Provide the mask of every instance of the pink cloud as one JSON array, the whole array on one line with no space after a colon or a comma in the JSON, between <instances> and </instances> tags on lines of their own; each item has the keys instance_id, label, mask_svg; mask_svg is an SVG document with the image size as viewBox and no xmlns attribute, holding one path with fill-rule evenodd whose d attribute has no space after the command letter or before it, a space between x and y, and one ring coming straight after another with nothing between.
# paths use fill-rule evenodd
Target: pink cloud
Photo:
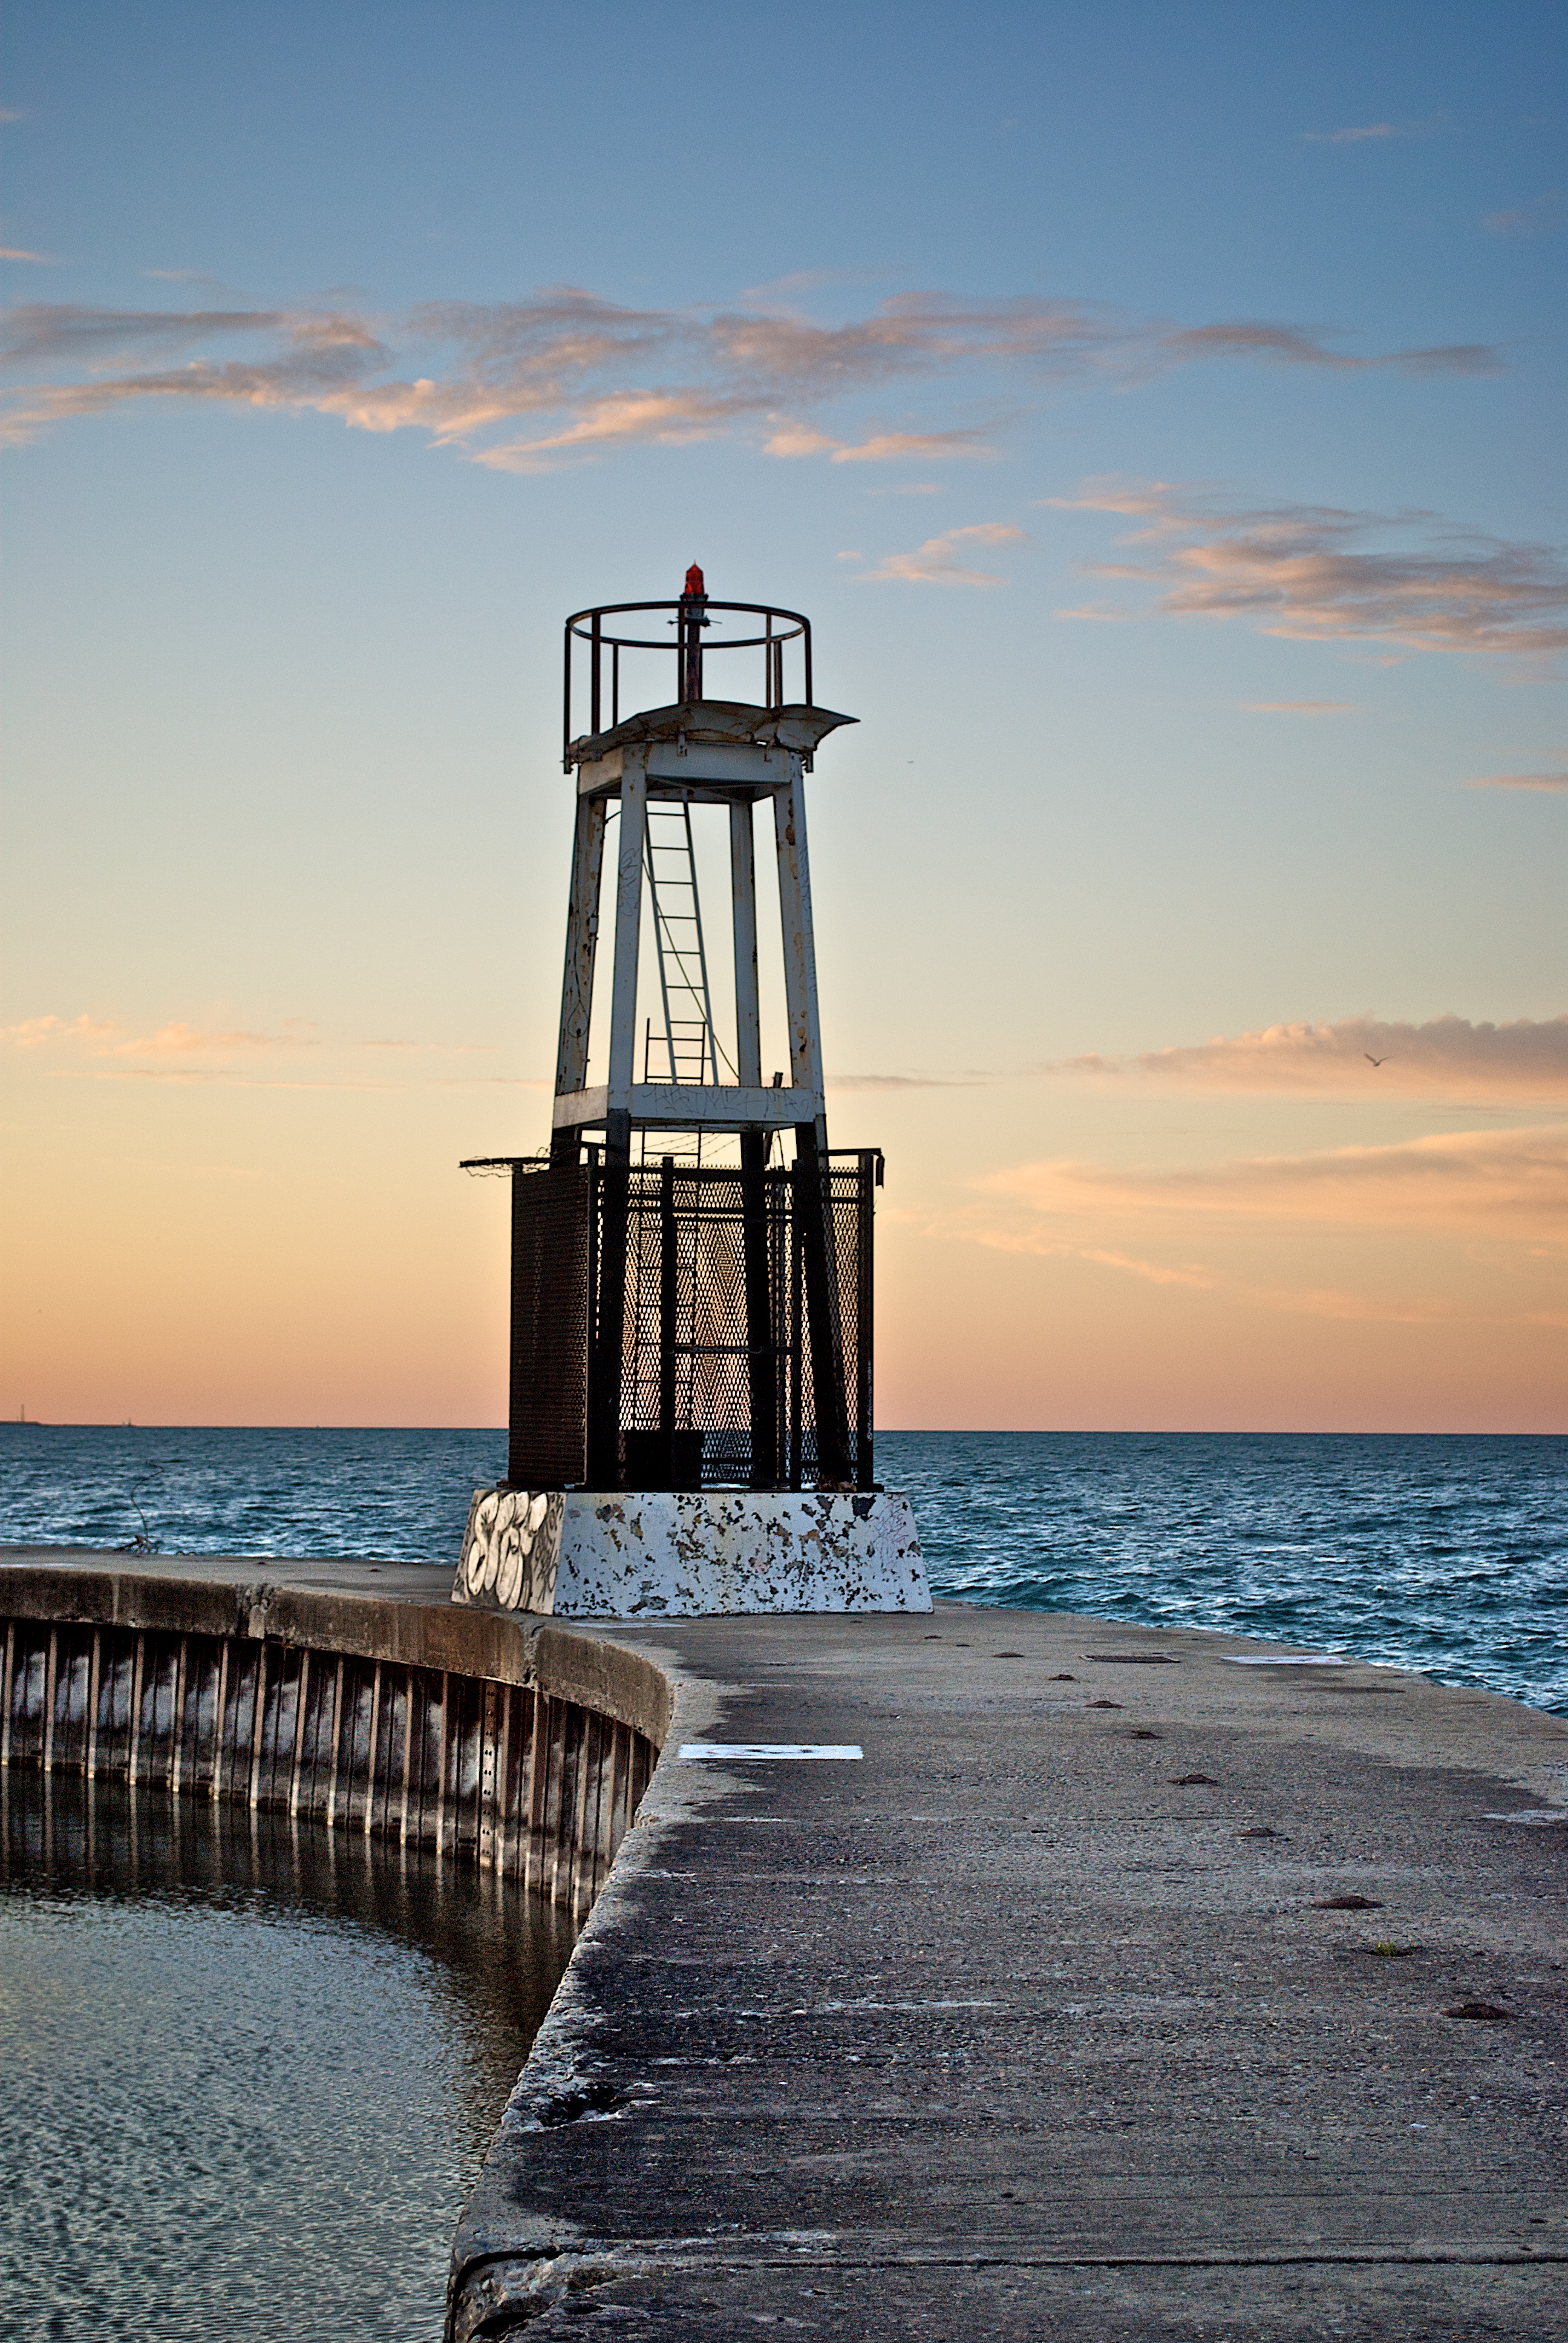
<instances>
[{"instance_id":1,"label":"pink cloud","mask_svg":"<svg viewBox=\"0 0 1568 2343\"><path fill-rule=\"evenodd\" d=\"M834 463L900 461L956 457L984 457L994 453L979 432L960 429L933 433L882 433L858 444L840 445L835 448L829 459Z\"/></svg>"},{"instance_id":2,"label":"pink cloud","mask_svg":"<svg viewBox=\"0 0 1568 2343\"><path fill-rule=\"evenodd\" d=\"M183 1056L261 1050L308 1048L320 1046L317 1035L304 1029L302 1021L289 1021L289 1026L277 1034L239 1030L215 1031L199 1030L183 1022L171 1022L146 1035L127 1039L115 1044L116 1055Z\"/></svg>"},{"instance_id":3,"label":"pink cloud","mask_svg":"<svg viewBox=\"0 0 1568 2343\"><path fill-rule=\"evenodd\" d=\"M1272 363L1322 367L1343 371L1388 370L1409 374L1490 375L1502 371L1498 355L1491 346L1473 344L1439 346L1365 356L1337 348L1319 331L1279 324L1243 320L1176 331L1166 337L1165 349L1175 358L1257 358Z\"/></svg>"},{"instance_id":4,"label":"pink cloud","mask_svg":"<svg viewBox=\"0 0 1568 2343\"><path fill-rule=\"evenodd\" d=\"M119 1029L111 1022L95 1020L85 1014L67 1021L51 1013L0 1029L0 1039L15 1048L33 1049L76 1041L99 1049L110 1044Z\"/></svg>"},{"instance_id":5,"label":"pink cloud","mask_svg":"<svg viewBox=\"0 0 1568 2343\"><path fill-rule=\"evenodd\" d=\"M1309 132L1302 135L1306 142L1350 145L1373 141L1430 136L1448 126L1449 117L1442 114L1426 119L1402 123L1382 121L1368 125L1346 126L1329 133Z\"/></svg>"},{"instance_id":6,"label":"pink cloud","mask_svg":"<svg viewBox=\"0 0 1568 2343\"><path fill-rule=\"evenodd\" d=\"M1161 1259L1092 1237L1087 1230L1137 1218L1145 1244L1157 1244L1175 1232L1175 1217L1131 1211L1113 1200L1109 1210L1092 1178L1093 1167L1067 1167L1091 1176L1070 1195L1052 1194L1048 1210L1040 1210L1031 1175L1060 1167L1028 1167L989 1182L991 1203L931 1215L892 1206L889 1214L935 1241L967 1242L1010 1255L1086 1263L1171 1293L1211 1296L1219 1304L1355 1323L1450 1325L1468 1320L1538 1326L1568 1326L1568 1313L1542 1305L1539 1276L1530 1283L1531 1306L1521 1309L1506 1288L1479 1309L1461 1294L1303 1282L1259 1276L1213 1262ZM1266 1216L1234 1216L1230 1223L1217 1212L1205 1222L1185 1219L1180 1229L1184 1243L1198 1234L1232 1245L1241 1237L1242 1258L1276 1241ZM1543 1249L1514 1228L1513 1260L1537 1263ZM1315 1253L1328 1232L1314 1226L1312 1240ZM1011 1207L1002 1221L995 1216L998 1201ZM1341 1232L1353 1239L1357 1232L1353 1219ZM1429 1247L1434 1232L1423 1231Z\"/></svg>"},{"instance_id":7,"label":"pink cloud","mask_svg":"<svg viewBox=\"0 0 1568 2343\"><path fill-rule=\"evenodd\" d=\"M968 567L960 553L971 545L994 546L1027 541L1027 531L1010 524L988 523L958 528L930 538L910 553L887 555L876 568L865 573L865 582L910 582L989 588L1003 583L1000 575Z\"/></svg>"},{"instance_id":8,"label":"pink cloud","mask_svg":"<svg viewBox=\"0 0 1568 2343\"><path fill-rule=\"evenodd\" d=\"M728 405L689 391L663 394L628 391L589 402L570 425L557 433L481 450L473 460L498 471L526 472L538 469L552 458L575 449L634 442L672 444L711 437L731 418Z\"/></svg>"},{"instance_id":9,"label":"pink cloud","mask_svg":"<svg viewBox=\"0 0 1568 2343\"><path fill-rule=\"evenodd\" d=\"M49 1014L2 1031L0 1037L15 1047L28 1049L65 1045L84 1048L92 1055L177 1057L207 1054L226 1055L258 1050L289 1050L321 1046L310 1021L291 1018L276 1034L240 1030L216 1031L198 1029L184 1021L172 1021L146 1035L127 1036L117 1021L92 1018L85 1013L70 1020Z\"/></svg>"},{"instance_id":10,"label":"pink cloud","mask_svg":"<svg viewBox=\"0 0 1568 2343\"><path fill-rule=\"evenodd\" d=\"M1365 1226L1423 1224L1548 1240L1561 1245L1568 1237L1568 1126L1440 1134L1391 1146L1343 1148L1300 1156L1252 1158L1188 1169L1131 1171L1076 1161L1036 1162L996 1176L986 1185L1045 1214L1162 1220L1172 1214L1277 1222L1336 1222Z\"/></svg>"},{"instance_id":11,"label":"pink cloud","mask_svg":"<svg viewBox=\"0 0 1568 2343\"><path fill-rule=\"evenodd\" d=\"M1483 216L1483 226L1491 234L1508 236L1536 236L1553 234L1568 223L1568 202L1560 190L1551 190L1512 208L1495 210Z\"/></svg>"},{"instance_id":12,"label":"pink cloud","mask_svg":"<svg viewBox=\"0 0 1568 2343\"><path fill-rule=\"evenodd\" d=\"M1051 1071L1156 1081L1192 1089L1282 1094L1307 1091L1364 1099L1389 1093L1455 1101L1497 1097L1519 1102L1568 1100L1568 1015L1494 1024L1444 1015L1418 1025L1362 1016L1328 1023L1295 1022L1115 1060L1091 1056L1066 1061Z\"/></svg>"},{"instance_id":13,"label":"pink cloud","mask_svg":"<svg viewBox=\"0 0 1568 2343\"><path fill-rule=\"evenodd\" d=\"M826 1076L828 1087L843 1091L900 1091L994 1085L1000 1078L994 1073L976 1071L931 1073L850 1072Z\"/></svg>"},{"instance_id":14,"label":"pink cloud","mask_svg":"<svg viewBox=\"0 0 1568 2343\"><path fill-rule=\"evenodd\" d=\"M1084 565L1090 572L1153 588L1155 608L1171 616L1249 620L1266 633L1300 639L1384 639L1414 649L1550 656L1568 648L1568 564L1556 548L1462 532L1428 514L1382 515L1292 504L1241 508L1202 488L1111 480L1088 483L1077 498L1042 500L1057 509L1113 513L1143 523L1124 542L1144 550L1138 561ZM1405 538L1404 544L1378 545L1379 538Z\"/></svg>"}]
</instances>

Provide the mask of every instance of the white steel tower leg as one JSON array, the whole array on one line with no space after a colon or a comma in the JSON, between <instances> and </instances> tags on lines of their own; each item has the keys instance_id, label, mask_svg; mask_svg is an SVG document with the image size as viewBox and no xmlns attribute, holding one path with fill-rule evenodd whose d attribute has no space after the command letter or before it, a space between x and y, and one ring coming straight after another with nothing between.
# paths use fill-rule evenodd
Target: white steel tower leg
<instances>
[{"instance_id":1,"label":"white steel tower leg","mask_svg":"<svg viewBox=\"0 0 1568 2343\"><path fill-rule=\"evenodd\" d=\"M787 1008L790 1045L792 1085L812 1092L819 1147L827 1149L824 1091L801 760L798 754L790 753L789 783L775 792L774 805Z\"/></svg>"},{"instance_id":2,"label":"white steel tower leg","mask_svg":"<svg viewBox=\"0 0 1568 2343\"><path fill-rule=\"evenodd\" d=\"M767 1199L763 1186L772 1135L753 1130L739 1134L750 1420L750 1475L753 1487L772 1488L778 1478L779 1393L776 1380L778 1364L770 1296ZM761 1071L753 804L733 800L729 809L735 990L737 1007L737 1079L740 1085L760 1089Z\"/></svg>"},{"instance_id":3,"label":"white steel tower leg","mask_svg":"<svg viewBox=\"0 0 1568 2343\"><path fill-rule=\"evenodd\" d=\"M647 777L643 769L628 766L621 781L615 940L608 1080L608 1113L629 1117L635 1067L636 1018L647 809Z\"/></svg>"},{"instance_id":4,"label":"white steel tower leg","mask_svg":"<svg viewBox=\"0 0 1568 2343\"><path fill-rule=\"evenodd\" d=\"M751 803L734 801L729 809L735 982L737 1001L737 1079L741 1086L761 1087L760 1042L753 811Z\"/></svg>"},{"instance_id":5,"label":"white steel tower leg","mask_svg":"<svg viewBox=\"0 0 1568 2343\"><path fill-rule=\"evenodd\" d=\"M792 1081L814 1099L814 1121L796 1126L796 1179L809 1316L813 1331L811 1352L819 1486L849 1486L851 1475L835 1240L829 1192L829 1161L801 759L790 753L789 782L774 794L775 820Z\"/></svg>"},{"instance_id":6,"label":"white steel tower leg","mask_svg":"<svg viewBox=\"0 0 1568 2343\"><path fill-rule=\"evenodd\" d=\"M556 1096L580 1091L586 1084L589 1031L606 820L606 804L602 797L578 800L556 1081Z\"/></svg>"}]
</instances>

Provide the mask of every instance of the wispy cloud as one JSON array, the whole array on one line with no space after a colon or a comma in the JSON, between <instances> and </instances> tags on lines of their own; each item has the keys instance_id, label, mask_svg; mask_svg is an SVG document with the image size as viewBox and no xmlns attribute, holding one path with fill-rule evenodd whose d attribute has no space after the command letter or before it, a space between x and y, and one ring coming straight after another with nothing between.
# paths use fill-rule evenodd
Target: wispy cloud
<instances>
[{"instance_id":1,"label":"wispy cloud","mask_svg":"<svg viewBox=\"0 0 1568 2343\"><path fill-rule=\"evenodd\" d=\"M418 429L498 470L524 472L618 447L748 433L777 455L868 464L983 454L996 437L996 424L924 429L868 420L856 431L821 429L811 418L826 405L929 379L1060 386L1098 379L1131 383L1195 362L1255 362L1344 371L1381 368L1460 374L1496 368L1497 353L1479 346L1359 354L1325 329L1247 319L1187 327L1091 302L1031 297L976 300L926 291L895 295L868 316L838 324L769 308L636 309L565 286L515 303L427 303L391 323L347 300L327 309L101 311L67 304L27 304L12 313L4 357L38 377L10 398L11 437L134 400L200 401L313 410L364 430ZM225 354L236 339L258 357Z\"/></svg>"},{"instance_id":2,"label":"wispy cloud","mask_svg":"<svg viewBox=\"0 0 1568 2343\"><path fill-rule=\"evenodd\" d=\"M489 468L520 474L546 468L567 453L632 444L679 445L718 437L734 417L727 402L689 389L666 393L620 392L588 403L570 424L558 432L477 451L472 460ZM467 419L462 425L440 429L436 436L447 441L463 436L472 424Z\"/></svg>"},{"instance_id":3,"label":"wispy cloud","mask_svg":"<svg viewBox=\"0 0 1568 2343\"><path fill-rule=\"evenodd\" d=\"M23 1050L65 1046L85 1050L89 1054L160 1058L242 1054L256 1051L294 1050L321 1046L320 1036L310 1020L289 1019L277 1032L200 1029L184 1021L170 1021L149 1033L127 1035L121 1024L83 1013L70 1020L49 1014L0 1030L0 1041Z\"/></svg>"},{"instance_id":4,"label":"wispy cloud","mask_svg":"<svg viewBox=\"0 0 1568 2343\"><path fill-rule=\"evenodd\" d=\"M132 1037L115 1044L116 1054L126 1056L184 1057L197 1055L247 1053L256 1051L290 1050L321 1047L320 1036L305 1021L290 1020L280 1032L269 1033L244 1030L204 1031L184 1022L171 1022L148 1034Z\"/></svg>"},{"instance_id":5,"label":"wispy cloud","mask_svg":"<svg viewBox=\"0 0 1568 2343\"><path fill-rule=\"evenodd\" d=\"M829 1089L848 1091L892 1091L993 1085L1000 1077L984 1070L932 1073L871 1072L829 1074L826 1079Z\"/></svg>"},{"instance_id":6,"label":"wispy cloud","mask_svg":"<svg viewBox=\"0 0 1568 2343\"><path fill-rule=\"evenodd\" d=\"M1422 120L1400 123L1383 122L1343 127L1329 132L1308 132L1302 134L1305 142L1349 145L1392 139L1417 138L1432 136L1448 126L1448 116L1441 115Z\"/></svg>"},{"instance_id":7,"label":"wispy cloud","mask_svg":"<svg viewBox=\"0 0 1568 2343\"><path fill-rule=\"evenodd\" d=\"M48 1075L65 1080L292 1091L383 1091L416 1087L471 1087L543 1088L539 1081L489 1072L437 1071L442 1063L495 1053L493 1044L380 1036L351 1038L324 1034L311 1019L287 1018L276 1031L197 1026L181 1019L139 1032L115 1020L84 1014L67 1018L50 1013L0 1029L0 1046L43 1056ZM288 1060L317 1052L315 1063L325 1070L306 1074L288 1071ZM407 1070L379 1073L389 1056L406 1061Z\"/></svg>"},{"instance_id":8,"label":"wispy cloud","mask_svg":"<svg viewBox=\"0 0 1568 2343\"><path fill-rule=\"evenodd\" d=\"M799 270L744 289L740 298L749 307L795 314L799 296L826 287L871 281L887 273L861 268L818 268Z\"/></svg>"},{"instance_id":9,"label":"wispy cloud","mask_svg":"<svg viewBox=\"0 0 1568 2343\"><path fill-rule=\"evenodd\" d=\"M1445 1015L1420 1023L1388 1021L1367 1015L1327 1023L1292 1022L1122 1058L1087 1056L1063 1061L1049 1071L1174 1085L1184 1089L1283 1094L1306 1092L1372 1100L1390 1092L1447 1101L1505 1100L1518 1103L1568 1101L1568 1015L1494 1024Z\"/></svg>"},{"instance_id":10,"label":"wispy cloud","mask_svg":"<svg viewBox=\"0 0 1568 2343\"><path fill-rule=\"evenodd\" d=\"M317 341L333 321L323 318L293 318L276 310L130 311L97 310L73 304L36 302L15 306L7 313L0 356L7 364L115 365L141 357L176 355L202 344L248 335L307 335Z\"/></svg>"},{"instance_id":11,"label":"wispy cloud","mask_svg":"<svg viewBox=\"0 0 1568 2343\"><path fill-rule=\"evenodd\" d=\"M130 1067L94 1067L60 1070L60 1078L79 1081L297 1092L387 1092L419 1088L452 1088L502 1087L509 1090L543 1091L548 1086L540 1079L488 1074L436 1075L418 1073L390 1080L345 1074L309 1079L290 1076L248 1074L218 1065L177 1067L140 1065Z\"/></svg>"},{"instance_id":12,"label":"wispy cloud","mask_svg":"<svg viewBox=\"0 0 1568 2343\"><path fill-rule=\"evenodd\" d=\"M1440 1103L1552 1109L1568 1102L1568 1015L1493 1023L1445 1015L1420 1022L1381 1020L1371 1013L1333 1021L1295 1021L1183 1045L1121 1055L1092 1053L1025 1065L842 1072L827 1077L832 1089L893 1091L970 1087L1007 1087L1070 1079L1145 1091L1331 1097L1363 1103L1396 1097Z\"/></svg>"},{"instance_id":13,"label":"wispy cloud","mask_svg":"<svg viewBox=\"0 0 1568 2343\"><path fill-rule=\"evenodd\" d=\"M1483 226L1491 234L1505 236L1532 237L1553 234L1568 223L1568 200L1561 190L1549 190L1514 207L1495 210L1483 216Z\"/></svg>"},{"instance_id":14,"label":"wispy cloud","mask_svg":"<svg viewBox=\"0 0 1568 2343\"><path fill-rule=\"evenodd\" d=\"M859 443L840 441L807 425L790 423L771 433L763 444L763 453L783 458L826 456L832 463L909 461L953 458L990 457L996 453L982 428L961 428L932 433L881 433Z\"/></svg>"},{"instance_id":15,"label":"wispy cloud","mask_svg":"<svg viewBox=\"0 0 1568 2343\"><path fill-rule=\"evenodd\" d=\"M859 443L836 447L829 459L834 463L907 461L991 456L995 453L983 430L977 428L925 433L881 433Z\"/></svg>"},{"instance_id":16,"label":"wispy cloud","mask_svg":"<svg viewBox=\"0 0 1568 2343\"><path fill-rule=\"evenodd\" d=\"M344 314L281 317L270 313L101 313L65 306L32 304L10 313L10 337L0 350L5 363L65 357L85 367L122 363L127 355L156 353L171 360L214 337L270 335L282 343L282 353L256 362L192 358L129 376L106 374L11 395L5 415L4 437L24 440L44 425L106 411L130 397L224 402L252 407L340 410L367 370L385 362L387 354L366 325Z\"/></svg>"},{"instance_id":17,"label":"wispy cloud","mask_svg":"<svg viewBox=\"0 0 1568 2343\"><path fill-rule=\"evenodd\" d=\"M84 1013L71 1020L49 1014L0 1029L0 1041L15 1049L29 1050L74 1042L100 1050L111 1045L121 1029L111 1021L95 1020Z\"/></svg>"},{"instance_id":18,"label":"wispy cloud","mask_svg":"<svg viewBox=\"0 0 1568 2343\"><path fill-rule=\"evenodd\" d=\"M1559 1292L1568 1256L1568 1127L1465 1132L1382 1147L1341 1149L1169 1169L1064 1161L1017 1164L974 1183L974 1202L930 1212L891 1209L928 1236L1013 1254L1084 1262L1176 1294L1211 1294L1223 1303L1354 1322L1434 1325L1472 1322L1557 1327L1568 1325ZM1483 1292L1460 1267L1473 1264L1482 1241L1489 1273ZM1340 1282L1323 1281L1335 1248Z\"/></svg>"},{"instance_id":19,"label":"wispy cloud","mask_svg":"<svg viewBox=\"0 0 1568 2343\"><path fill-rule=\"evenodd\" d=\"M1057 508L1107 512L1141 524L1124 541L1141 551L1138 560L1083 565L1090 574L1156 588L1155 608L1172 616L1247 619L1271 634L1303 639L1379 639L1415 649L1542 656L1568 649L1568 566L1558 548L1462 531L1431 513L1378 514L1292 503L1249 508L1201 487L1107 480L1087 482L1077 498L1044 499ZM1115 618L1135 614L1120 608L1061 615Z\"/></svg>"},{"instance_id":20,"label":"wispy cloud","mask_svg":"<svg viewBox=\"0 0 1568 2343\"><path fill-rule=\"evenodd\" d=\"M862 582L908 582L987 588L1003 583L1000 574L970 567L963 556L976 546L990 547L1027 541L1027 531L1008 523L984 523L958 528L930 538L911 552L889 554L874 568L865 571Z\"/></svg>"},{"instance_id":21,"label":"wispy cloud","mask_svg":"<svg viewBox=\"0 0 1568 2343\"><path fill-rule=\"evenodd\" d=\"M1501 360L1493 347L1479 344L1445 345L1365 356L1335 347L1323 331L1273 323L1241 320L1174 331L1165 338L1165 352L1177 358L1251 358L1279 364L1346 371L1387 370L1417 375L1491 375L1501 371Z\"/></svg>"},{"instance_id":22,"label":"wispy cloud","mask_svg":"<svg viewBox=\"0 0 1568 2343\"><path fill-rule=\"evenodd\" d=\"M968 1213L928 1223L928 1233L973 1242L991 1251L1042 1258L1078 1261L1133 1278L1160 1289L1213 1294L1226 1302L1293 1315L1365 1323L1443 1324L1467 1314L1450 1297L1386 1293L1248 1277L1211 1263L1158 1261L1131 1252L1060 1234L1043 1220L1013 1217L1003 1222ZM1507 1312L1510 1322L1559 1322L1550 1313Z\"/></svg>"},{"instance_id":23,"label":"wispy cloud","mask_svg":"<svg viewBox=\"0 0 1568 2343\"><path fill-rule=\"evenodd\" d=\"M1365 1226L1421 1223L1568 1242L1568 1126L1440 1134L1391 1146L1342 1148L1302 1155L1253 1158L1178 1170L1126 1170L1076 1161L1032 1163L996 1175L986 1185L1045 1214L1122 1214L1141 1219L1181 1214L1281 1222L1348 1222Z\"/></svg>"},{"instance_id":24,"label":"wispy cloud","mask_svg":"<svg viewBox=\"0 0 1568 2343\"><path fill-rule=\"evenodd\" d=\"M1467 783L1468 788L1560 793L1568 790L1568 769L1555 771L1503 774L1475 778Z\"/></svg>"}]
</instances>

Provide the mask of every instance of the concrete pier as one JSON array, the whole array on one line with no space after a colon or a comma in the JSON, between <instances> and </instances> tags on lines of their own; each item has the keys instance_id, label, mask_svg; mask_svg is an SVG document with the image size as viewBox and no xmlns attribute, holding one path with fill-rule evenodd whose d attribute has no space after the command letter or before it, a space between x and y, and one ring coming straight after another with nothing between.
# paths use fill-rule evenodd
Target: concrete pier
<instances>
[{"instance_id":1,"label":"concrete pier","mask_svg":"<svg viewBox=\"0 0 1568 2343\"><path fill-rule=\"evenodd\" d=\"M643 1655L674 1685L669 1735L459 2228L454 2251L453 2338L579 2332L586 2318L674 2343L753 2336L1184 2343L1192 2338L1567 2337L1568 1722L1390 1669L1235 1665L1278 1653L1237 1638L1138 1630L1091 1619L940 1604L927 1616L702 1620L548 1629ZM271 1572L420 1604L427 1574L276 1563ZM683 1745L859 1745L859 1761L682 1760Z\"/></svg>"}]
</instances>

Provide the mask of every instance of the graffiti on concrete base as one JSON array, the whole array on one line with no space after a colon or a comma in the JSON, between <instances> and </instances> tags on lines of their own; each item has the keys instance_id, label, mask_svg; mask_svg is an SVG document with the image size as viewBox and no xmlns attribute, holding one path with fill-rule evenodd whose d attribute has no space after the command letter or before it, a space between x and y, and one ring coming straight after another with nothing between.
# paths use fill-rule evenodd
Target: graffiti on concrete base
<instances>
[{"instance_id":1,"label":"graffiti on concrete base","mask_svg":"<svg viewBox=\"0 0 1568 2343\"><path fill-rule=\"evenodd\" d=\"M548 1612L551 1609L559 1553L564 1499L561 1493L498 1488L474 1493L453 1599L496 1605L508 1611Z\"/></svg>"}]
</instances>

